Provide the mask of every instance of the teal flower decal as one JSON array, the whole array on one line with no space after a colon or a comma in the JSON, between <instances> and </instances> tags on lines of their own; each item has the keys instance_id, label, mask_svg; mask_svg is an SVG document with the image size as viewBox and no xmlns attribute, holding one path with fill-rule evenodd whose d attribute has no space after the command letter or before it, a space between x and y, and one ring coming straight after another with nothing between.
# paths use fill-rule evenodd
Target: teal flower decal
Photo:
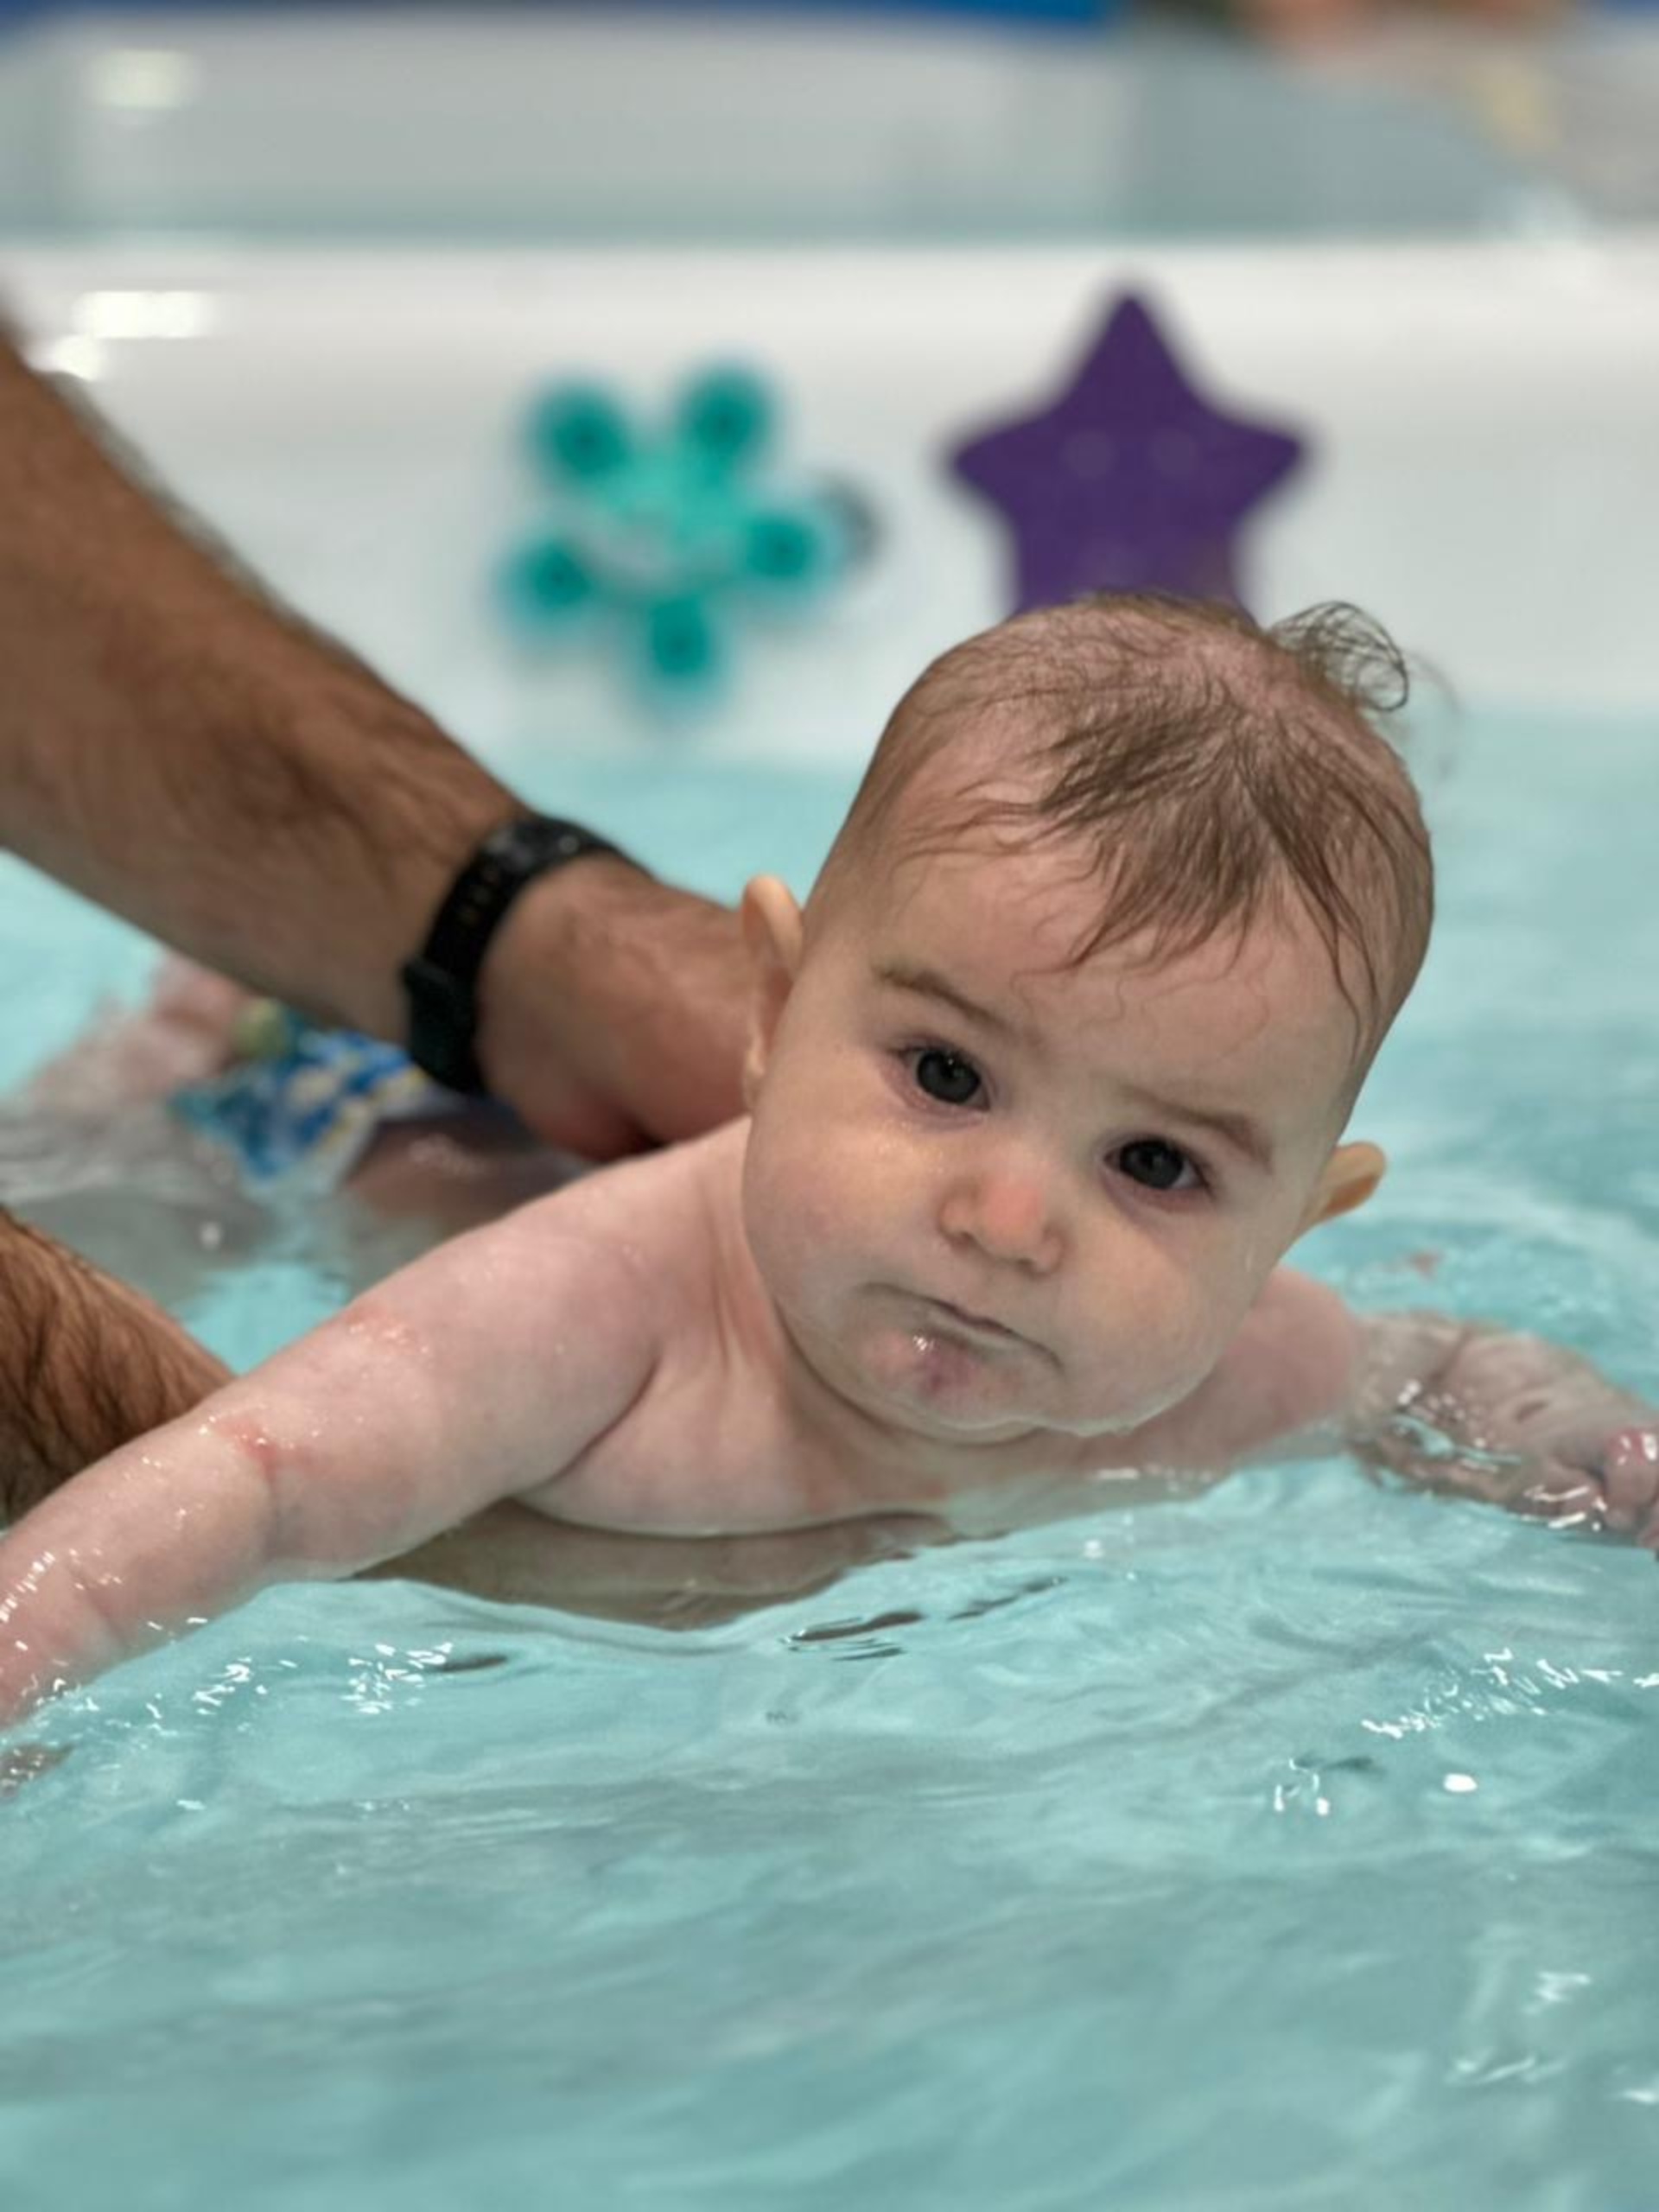
<instances>
[{"instance_id":1,"label":"teal flower decal","mask_svg":"<svg viewBox=\"0 0 1659 2212\"><path fill-rule=\"evenodd\" d=\"M515 630L531 639L603 637L625 656L639 684L658 699L690 700L710 693L730 667L735 629L745 614L803 614L822 601L867 550L872 533L868 509L842 484L792 484L772 472L779 411L772 391L756 374L740 367L712 367L686 384L664 424L644 426L606 385L572 382L553 386L535 401L525 424L531 463L557 504L553 527L514 550L503 573L504 601Z\"/></svg>"}]
</instances>

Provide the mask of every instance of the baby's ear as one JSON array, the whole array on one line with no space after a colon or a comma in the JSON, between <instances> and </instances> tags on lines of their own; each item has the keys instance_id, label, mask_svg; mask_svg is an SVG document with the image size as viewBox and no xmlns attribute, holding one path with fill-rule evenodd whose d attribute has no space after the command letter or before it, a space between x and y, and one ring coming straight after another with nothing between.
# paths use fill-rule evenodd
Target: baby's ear
<instances>
[{"instance_id":1,"label":"baby's ear","mask_svg":"<svg viewBox=\"0 0 1659 2212\"><path fill-rule=\"evenodd\" d=\"M777 1025L799 968L804 940L803 916L798 902L785 885L774 876L754 877L746 887L741 902L741 921L751 967L750 1023L743 1071L743 1090L746 1104L752 1108L768 1064Z\"/></svg>"},{"instance_id":2,"label":"baby's ear","mask_svg":"<svg viewBox=\"0 0 1659 2212\"><path fill-rule=\"evenodd\" d=\"M1361 1207L1374 1194L1386 1171L1386 1157L1378 1147L1367 1142L1351 1142L1338 1146L1330 1156L1301 1224L1302 1231Z\"/></svg>"}]
</instances>

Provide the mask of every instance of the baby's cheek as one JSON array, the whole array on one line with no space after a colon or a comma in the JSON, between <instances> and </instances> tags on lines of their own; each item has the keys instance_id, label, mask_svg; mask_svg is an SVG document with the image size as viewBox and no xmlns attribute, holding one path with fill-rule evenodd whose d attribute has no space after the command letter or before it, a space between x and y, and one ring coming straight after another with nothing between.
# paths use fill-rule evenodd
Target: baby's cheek
<instances>
[{"instance_id":1,"label":"baby's cheek","mask_svg":"<svg viewBox=\"0 0 1659 2212\"><path fill-rule=\"evenodd\" d=\"M764 1132L751 1145L744 1181L745 1225L751 1249L765 1278L777 1294L791 1290L803 1274L821 1271L846 1233L834 1163L826 1160L819 1148L796 1141L774 1140Z\"/></svg>"},{"instance_id":2,"label":"baby's cheek","mask_svg":"<svg viewBox=\"0 0 1659 2212\"><path fill-rule=\"evenodd\" d=\"M1135 1304L1172 1357L1190 1361L1202 1358L1214 1338L1230 1334L1238 1292L1231 1270L1199 1246L1189 1250L1179 1245L1162 1244L1145 1253L1132 1287Z\"/></svg>"},{"instance_id":3,"label":"baby's cheek","mask_svg":"<svg viewBox=\"0 0 1659 2212\"><path fill-rule=\"evenodd\" d=\"M1144 1420L1179 1402L1198 1388L1224 1355L1239 1325L1233 1300L1186 1270L1166 1268L1154 1272L1138 1286L1138 1294L1125 1307L1116 1362L1126 1384L1145 1401L1136 1417Z\"/></svg>"},{"instance_id":4,"label":"baby's cheek","mask_svg":"<svg viewBox=\"0 0 1659 2212\"><path fill-rule=\"evenodd\" d=\"M1203 1373L1207 1373L1227 1351L1258 1301L1276 1263L1266 1253L1259 1262L1252 1246L1243 1243L1228 1244L1186 1275L1187 1338Z\"/></svg>"}]
</instances>

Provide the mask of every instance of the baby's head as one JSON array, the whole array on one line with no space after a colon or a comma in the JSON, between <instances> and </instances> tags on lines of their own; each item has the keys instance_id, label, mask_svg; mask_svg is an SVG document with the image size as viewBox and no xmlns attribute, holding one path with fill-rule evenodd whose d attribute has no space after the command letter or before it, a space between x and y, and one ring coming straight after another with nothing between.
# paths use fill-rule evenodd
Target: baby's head
<instances>
[{"instance_id":1,"label":"baby's head","mask_svg":"<svg viewBox=\"0 0 1659 2212\"><path fill-rule=\"evenodd\" d=\"M1224 1352L1276 1262L1303 1230L1368 1198L1383 1168L1374 1147L1338 1141L1362 1078L1421 965L1433 906L1429 843L1408 775L1370 717L1404 700L1404 664L1382 634L1350 608L1322 608L1267 632L1235 610L1147 597L1107 597L1020 617L945 653L897 708L804 914L774 879L750 886L745 914L758 969L746 1213L755 1255L797 1344L838 1389L911 1426L987 1441L1041 1427L1082 1434L1131 1429L1191 1394Z\"/></svg>"}]
</instances>

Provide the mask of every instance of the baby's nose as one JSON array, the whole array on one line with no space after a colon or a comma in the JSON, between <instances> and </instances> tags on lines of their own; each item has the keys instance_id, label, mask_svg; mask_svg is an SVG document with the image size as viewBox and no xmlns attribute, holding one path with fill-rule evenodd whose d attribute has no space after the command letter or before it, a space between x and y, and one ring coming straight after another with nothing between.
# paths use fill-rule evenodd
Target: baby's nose
<instances>
[{"instance_id":1,"label":"baby's nose","mask_svg":"<svg viewBox=\"0 0 1659 2212\"><path fill-rule=\"evenodd\" d=\"M1043 1274L1051 1272L1062 1257L1064 1241L1048 1179L1032 1171L1007 1169L983 1173L955 1185L947 1194L942 1211L942 1226L949 1238L973 1243L988 1255Z\"/></svg>"}]
</instances>

